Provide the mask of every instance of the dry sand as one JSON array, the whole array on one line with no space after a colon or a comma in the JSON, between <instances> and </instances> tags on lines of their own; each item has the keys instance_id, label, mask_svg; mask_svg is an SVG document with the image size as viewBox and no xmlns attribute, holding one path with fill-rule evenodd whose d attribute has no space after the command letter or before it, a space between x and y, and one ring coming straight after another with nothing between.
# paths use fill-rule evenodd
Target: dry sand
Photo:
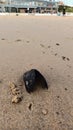
<instances>
[{"instance_id":1,"label":"dry sand","mask_svg":"<svg viewBox=\"0 0 73 130\"><path fill-rule=\"evenodd\" d=\"M43 16L0 16L0 130L73 130L73 17ZM12 104L11 101L12 96L11 93L8 83L9 81L17 83L18 81L25 71L29 70L32 68L37 68L45 77L48 83L49 87L48 91L41 88L37 88L37 89L34 93L30 94L26 93L25 86L21 86L21 89L23 89L23 101L18 104Z\"/></svg>"}]
</instances>

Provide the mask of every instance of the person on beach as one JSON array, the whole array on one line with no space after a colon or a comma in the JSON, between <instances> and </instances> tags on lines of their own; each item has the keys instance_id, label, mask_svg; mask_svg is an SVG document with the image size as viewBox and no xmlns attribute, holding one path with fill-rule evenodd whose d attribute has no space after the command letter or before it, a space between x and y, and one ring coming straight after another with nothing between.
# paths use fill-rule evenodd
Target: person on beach
<instances>
[{"instance_id":1,"label":"person on beach","mask_svg":"<svg viewBox=\"0 0 73 130\"><path fill-rule=\"evenodd\" d=\"M66 12L65 6L63 9L63 16L65 16Z\"/></svg>"}]
</instances>

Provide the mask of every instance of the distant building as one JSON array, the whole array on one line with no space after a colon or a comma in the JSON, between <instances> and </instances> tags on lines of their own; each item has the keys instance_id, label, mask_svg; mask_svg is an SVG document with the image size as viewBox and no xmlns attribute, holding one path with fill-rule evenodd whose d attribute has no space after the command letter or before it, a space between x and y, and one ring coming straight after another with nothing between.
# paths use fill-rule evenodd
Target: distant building
<instances>
[{"instance_id":1,"label":"distant building","mask_svg":"<svg viewBox=\"0 0 73 130\"><path fill-rule=\"evenodd\" d=\"M63 1L59 1L58 4L59 5L64 5Z\"/></svg>"},{"instance_id":2,"label":"distant building","mask_svg":"<svg viewBox=\"0 0 73 130\"><path fill-rule=\"evenodd\" d=\"M50 1L46 0L0 0L0 10L3 12L19 12L23 13L27 12L32 13L36 12L41 13L56 13L57 11L57 2L54 1L56 0L48 0Z\"/></svg>"}]
</instances>

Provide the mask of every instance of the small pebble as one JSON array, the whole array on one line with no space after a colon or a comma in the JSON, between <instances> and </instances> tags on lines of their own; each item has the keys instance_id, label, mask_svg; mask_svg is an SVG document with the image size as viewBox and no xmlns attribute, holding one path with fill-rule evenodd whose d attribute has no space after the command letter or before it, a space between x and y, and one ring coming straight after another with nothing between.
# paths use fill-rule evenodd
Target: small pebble
<instances>
[{"instance_id":1,"label":"small pebble","mask_svg":"<svg viewBox=\"0 0 73 130\"><path fill-rule=\"evenodd\" d=\"M23 96L22 95L21 91L18 86L13 83L14 82L9 82L9 86L11 90L13 96L12 99L12 103L20 103L18 102L22 101Z\"/></svg>"},{"instance_id":2,"label":"small pebble","mask_svg":"<svg viewBox=\"0 0 73 130\"><path fill-rule=\"evenodd\" d=\"M12 82L9 82L9 86L11 89L12 90L18 87Z\"/></svg>"},{"instance_id":3,"label":"small pebble","mask_svg":"<svg viewBox=\"0 0 73 130\"><path fill-rule=\"evenodd\" d=\"M12 94L15 95L22 93L19 91L19 88L15 88L13 89L12 90Z\"/></svg>"},{"instance_id":4,"label":"small pebble","mask_svg":"<svg viewBox=\"0 0 73 130\"><path fill-rule=\"evenodd\" d=\"M15 95L14 97L13 95L12 102L13 103L20 103L18 102L22 101L22 97L20 96Z\"/></svg>"},{"instance_id":5,"label":"small pebble","mask_svg":"<svg viewBox=\"0 0 73 130\"><path fill-rule=\"evenodd\" d=\"M42 112L45 116L48 112L47 109L43 109Z\"/></svg>"}]
</instances>

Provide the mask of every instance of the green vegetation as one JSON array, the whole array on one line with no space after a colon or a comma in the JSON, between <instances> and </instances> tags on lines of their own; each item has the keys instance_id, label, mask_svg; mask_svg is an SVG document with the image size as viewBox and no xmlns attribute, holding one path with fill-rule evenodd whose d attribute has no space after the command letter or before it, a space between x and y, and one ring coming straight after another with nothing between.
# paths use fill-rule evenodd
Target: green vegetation
<instances>
[{"instance_id":1,"label":"green vegetation","mask_svg":"<svg viewBox=\"0 0 73 130\"><path fill-rule=\"evenodd\" d=\"M73 7L65 6L59 6L58 11L61 12L63 11L63 8L67 9L66 10L66 12L73 12Z\"/></svg>"}]
</instances>

